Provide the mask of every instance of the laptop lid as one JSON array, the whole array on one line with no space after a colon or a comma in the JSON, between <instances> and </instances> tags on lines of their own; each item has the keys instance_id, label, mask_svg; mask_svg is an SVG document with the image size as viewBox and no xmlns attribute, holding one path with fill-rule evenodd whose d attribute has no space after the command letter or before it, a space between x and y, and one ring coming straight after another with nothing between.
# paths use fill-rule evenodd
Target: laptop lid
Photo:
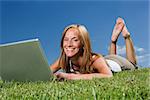
<instances>
[{"instance_id":1,"label":"laptop lid","mask_svg":"<svg viewBox=\"0 0 150 100\"><path fill-rule=\"evenodd\" d=\"M43 81L50 80L50 76L52 76L52 74L49 67L48 62L45 56L39 41L38 39L30 39L32 40L28 40L17 42L9 43L0 45L0 75L2 79L2 80L6 80L25 81Z\"/></svg>"}]
</instances>

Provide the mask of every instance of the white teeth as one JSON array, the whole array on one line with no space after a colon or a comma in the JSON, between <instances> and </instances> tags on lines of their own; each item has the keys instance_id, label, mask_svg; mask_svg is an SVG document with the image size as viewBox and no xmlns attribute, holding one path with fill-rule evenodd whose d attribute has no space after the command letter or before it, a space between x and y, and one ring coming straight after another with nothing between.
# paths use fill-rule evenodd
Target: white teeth
<instances>
[{"instance_id":1,"label":"white teeth","mask_svg":"<svg viewBox=\"0 0 150 100\"><path fill-rule=\"evenodd\" d=\"M70 48L69 48L66 50L74 50Z\"/></svg>"}]
</instances>

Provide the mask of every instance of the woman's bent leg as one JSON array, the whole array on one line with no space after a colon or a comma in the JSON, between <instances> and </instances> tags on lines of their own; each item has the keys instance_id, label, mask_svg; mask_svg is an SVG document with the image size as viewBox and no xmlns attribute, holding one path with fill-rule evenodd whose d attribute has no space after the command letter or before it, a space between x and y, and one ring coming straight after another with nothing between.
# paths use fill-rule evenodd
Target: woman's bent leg
<instances>
[{"instance_id":1,"label":"woman's bent leg","mask_svg":"<svg viewBox=\"0 0 150 100\"><path fill-rule=\"evenodd\" d=\"M128 31L126 26L124 24L124 27L122 31L122 34L125 39L126 49L126 56L128 60L134 64L137 64L135 53L133 43L131 38L130 37L130 33Z\"/></svg>"},{"instance_id":2,"label":"woman's bent leg","mask_svg":"<svg viewBox=\"0 0 150 100\"><path fill-rule=\"evenodd\" d=\"M116 21L116 23L113 30L111 38L111 41L109 54L116 54L116 46L117 40L123 28L124 24L123 20L121 19L123 18L118 18Z\"/></svg>"},{"instance_id":3,"label":"woman's bent leg","mask_svg":"<svg viewBox=\"0 0 150 100\"><path fill-rule=\"evenodd\" d=\"M132 40L131 40L130 36L125 38L126 48L126 56L128 60L134 64L137 64L135 53Z\"/></svg>"},{"instance_id":4,"label":"woman's bent leg","mask_svg":"<svg viewBox=\"0 0 150 100\"><path fill-rule=\"evenodd\" d=\"M111 42L109 52L110 56L111 54L115 54L116 56L116 50L117 52L116 47L116 42Z\"/></svg>"}]
</instances>

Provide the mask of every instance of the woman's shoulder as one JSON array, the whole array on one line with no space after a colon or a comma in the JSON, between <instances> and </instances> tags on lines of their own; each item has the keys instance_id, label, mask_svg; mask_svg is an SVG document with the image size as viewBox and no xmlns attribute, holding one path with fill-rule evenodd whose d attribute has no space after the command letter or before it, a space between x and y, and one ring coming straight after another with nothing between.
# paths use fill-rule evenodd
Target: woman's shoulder
<instances>
[{"instance_id":1,"label":"woman's shoulder","mask_svg":"<svg viewBox=\"0 0 150 100\"><path fill-rule=\"evenodd\" d=\"M103 64L105 61L103 57L103 55L99 54L96 54L92 55L91 68L92 66L95 70L100 69L102 68Z\"/></svg>"},{"instance_id":2,"label":"woman's shoulder","mask_svg":"<svg viewBox=\"0 0 150 100\"><path fill-rule=\"evenodd\" d=\"M94 61L99 58L102 57L104 57L100 54L93 53L92 56L92 61Z\"/></svg>"},{"instance_id":3,"label":"woman's shoulder","mask_svg":"<svg viewBox=\"0 0 150 100\"><path fill-rule=\"evenodd\" d=\"M91 60L91 64L92 64L97 60L100 58L104 57L100 54L93 53L92 56Z\"/></svg>"}]
</instances>

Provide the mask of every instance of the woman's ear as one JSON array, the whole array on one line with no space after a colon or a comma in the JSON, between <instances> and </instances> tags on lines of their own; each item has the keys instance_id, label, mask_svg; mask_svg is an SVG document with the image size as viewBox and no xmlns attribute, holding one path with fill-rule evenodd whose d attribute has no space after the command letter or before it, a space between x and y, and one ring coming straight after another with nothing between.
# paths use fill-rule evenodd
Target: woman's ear
<instances>
[{"instance_id":1,"label":"woman's ear","mask_svg":"<svg viewBox=\"0 0 150 100\"><path fill-rule=\"evenodd\" d=\"M81 49L85 50L84 49L84 44L81 44L80 50Z\"/></svg>"},{"instance_id":2,"label":"woman's ear","mask_svg":"<svg viewBox=\"0 0 150 100\"><path fill-rule=\"evenodd\" d=\"M83 45L82 49L84 50L85 49Z\"/></svg>"},{"instance_id":3,"label":"woman's ear","mask_svg":"<svg viewBox=\"0 0 150 100\"><path fill-rule=\"evenodd\" d=\"M83 52L84 52L84 46L81 46L80 51Z\"/></svg>"}]
</instances>

